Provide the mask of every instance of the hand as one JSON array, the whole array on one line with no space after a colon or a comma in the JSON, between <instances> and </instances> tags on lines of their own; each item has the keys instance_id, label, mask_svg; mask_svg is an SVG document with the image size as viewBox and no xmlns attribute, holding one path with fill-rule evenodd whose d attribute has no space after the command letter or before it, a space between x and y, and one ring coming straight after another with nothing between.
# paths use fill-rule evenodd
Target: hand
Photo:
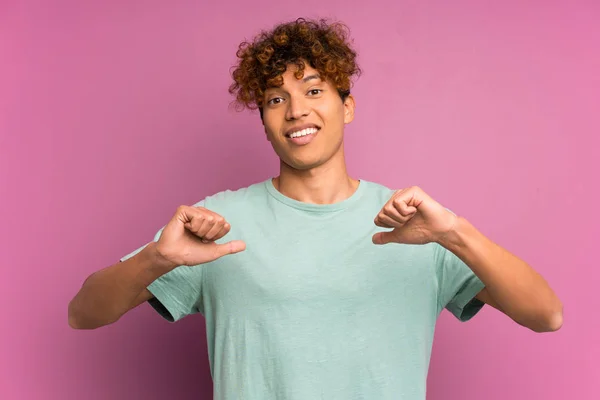
<instances>
[{"instance_id":1,"label":"hand","mask_svg":"<svg viewBox=\"0 0 600 400\"><path fill-rule=\"evenodd\" d=\"M223 237L230 231L230 226L222 216L202 207L180 206L173 217L164 228L156 246L158 255L169 262L172 268L182 265L191 266L211 262L225 255L237 253L245 250L246 244L242 241L233 241L222 244L213 242Z\"/></svg>"},{"instance_id":2,"label":"hand","mask_svg":"<svg viewBox=\"0 0 600 400\"><path fill-rule=\"evenodd\" d=\"M411 244L425 244L431 242L437 242L452 230L458 217L434 200L418 187L414 187L398 190L384 206L375 219L375 225L386 228L393 228L392 231L376 233L373 237L373 243L378 244L394 243Z\"/></svg>"}]
</instances>

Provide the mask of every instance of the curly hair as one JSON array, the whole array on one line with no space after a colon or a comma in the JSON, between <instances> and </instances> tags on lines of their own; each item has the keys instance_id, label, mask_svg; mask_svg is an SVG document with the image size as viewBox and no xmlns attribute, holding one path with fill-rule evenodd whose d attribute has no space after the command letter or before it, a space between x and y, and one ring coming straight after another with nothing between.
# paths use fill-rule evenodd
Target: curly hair
<instances>
[{"instance_id":1,"label":"curly hair","mask_svg":"<svg viewBox=\"0 0 600 400\"><path fill-rule=\"evenodd\" d=\"M356 61L357 53L350 45L349 28L341 22L329 23L325 19L311 20L300 18L294 21L280 24L270 31L263 31L251 42L245 41L240 44L236 55L239 60L232 73L234 81L229 88L229 93L235 96L235 102L238 110L259 108L262 118L262 109L265 91L271 87L280 87L283 83L282 75L290 64L295 64L298 68L294 75L299 79L304 75L305 61L313 68L317 70L324 81L329 81L337 90L343 101L350 93L353 76L359 76L362 72Z\"/></svg>"}]
</instances>

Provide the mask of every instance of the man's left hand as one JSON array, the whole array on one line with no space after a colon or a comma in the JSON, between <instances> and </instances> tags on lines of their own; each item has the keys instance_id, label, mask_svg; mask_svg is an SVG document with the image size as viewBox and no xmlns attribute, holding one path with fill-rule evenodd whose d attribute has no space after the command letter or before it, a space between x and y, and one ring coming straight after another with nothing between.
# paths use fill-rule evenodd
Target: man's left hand
<instances>
[{"instance_id":1,"label":"man's left hand","mask_svg":"<svg viewBox=\"0 0 600 400\"><path fill-rule=\"evenodd\" d=\"M398 190L384 206L374 220L376 226L387 228L392 228L392 231L376 233L373 237L373 243L378 244L396 243L407 244L425 244L431 242L437 242L452 230L458 217L433 199L418 187L414 186L409 188Z\"/></svg>"}]
</instances>

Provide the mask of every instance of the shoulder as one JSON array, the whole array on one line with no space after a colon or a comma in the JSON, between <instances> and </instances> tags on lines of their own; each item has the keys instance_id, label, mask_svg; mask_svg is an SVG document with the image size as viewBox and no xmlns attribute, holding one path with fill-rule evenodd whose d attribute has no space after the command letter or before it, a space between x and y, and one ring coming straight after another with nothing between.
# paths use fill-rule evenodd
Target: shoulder
<instances>
[{"instance_id":1,"label":"shoulder","mask_svg":"<svg viewBox=\"0 0 600 400\"><path fill-rule=\"evenodd\" d=\"M250 184L249 186L236 189L229 189L218 192L208 196L201 201L195 204L195 205L204 207L210 210L218 213L232 209L236 209L242 207L251 207L259 202L263 201L266 194L265 181Z\"/></svg>"},{"instance_id":2,"label":"shoulder","mask_svg":"<svg viewBox=\"0 0 600 400\"><path fill-rule=\"evenodd\" d=\"M364 196L371 201L378 204L382 206L392 197L396 190L388 187L382 184L370 181L361 180L361 185L365 185Z\"/></svg>"}]
</instances>

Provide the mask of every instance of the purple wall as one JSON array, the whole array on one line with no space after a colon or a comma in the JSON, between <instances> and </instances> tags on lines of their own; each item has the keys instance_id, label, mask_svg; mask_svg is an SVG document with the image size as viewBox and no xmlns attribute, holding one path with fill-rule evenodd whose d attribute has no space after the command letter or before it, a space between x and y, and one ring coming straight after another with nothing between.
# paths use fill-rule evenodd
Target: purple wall
<instances>
[{"instance_id":1,"label":"purple wall","mask_svg":"<svg viewBox=\"0 0 600 400\"><path fill-rule=\"evenodd\" d=\"M229 71L238 43L275 23L301 16L335 16L350 25L365 73L355 86L357 117L347 130L348 165L351 175L397 188L418 184L442 204L467 218L484 233L530 263L547 278L565 304L564 329L554 334L534 334L488 307L472 322L461 325L444 312L438 327L429 379L429 399L552 400L600 398L600 352L597 291L600 281L597 255L599 232L598 150L600 89L600 7L597 2L368 1L350 9L348 1L250 2L136 1L83 2L58 0L0 3L0 290L4 304L0 337L0 399L210 399L211 391L203 318L197 315L170 326L144 304L113 325L94 331L73 331L67 325L67 305L85 277L150 240L180 204L189 204L217 191L244 186L277 174L278 162L263 134L257 114L229 110Z\"/></svg>"}]
</instances>

